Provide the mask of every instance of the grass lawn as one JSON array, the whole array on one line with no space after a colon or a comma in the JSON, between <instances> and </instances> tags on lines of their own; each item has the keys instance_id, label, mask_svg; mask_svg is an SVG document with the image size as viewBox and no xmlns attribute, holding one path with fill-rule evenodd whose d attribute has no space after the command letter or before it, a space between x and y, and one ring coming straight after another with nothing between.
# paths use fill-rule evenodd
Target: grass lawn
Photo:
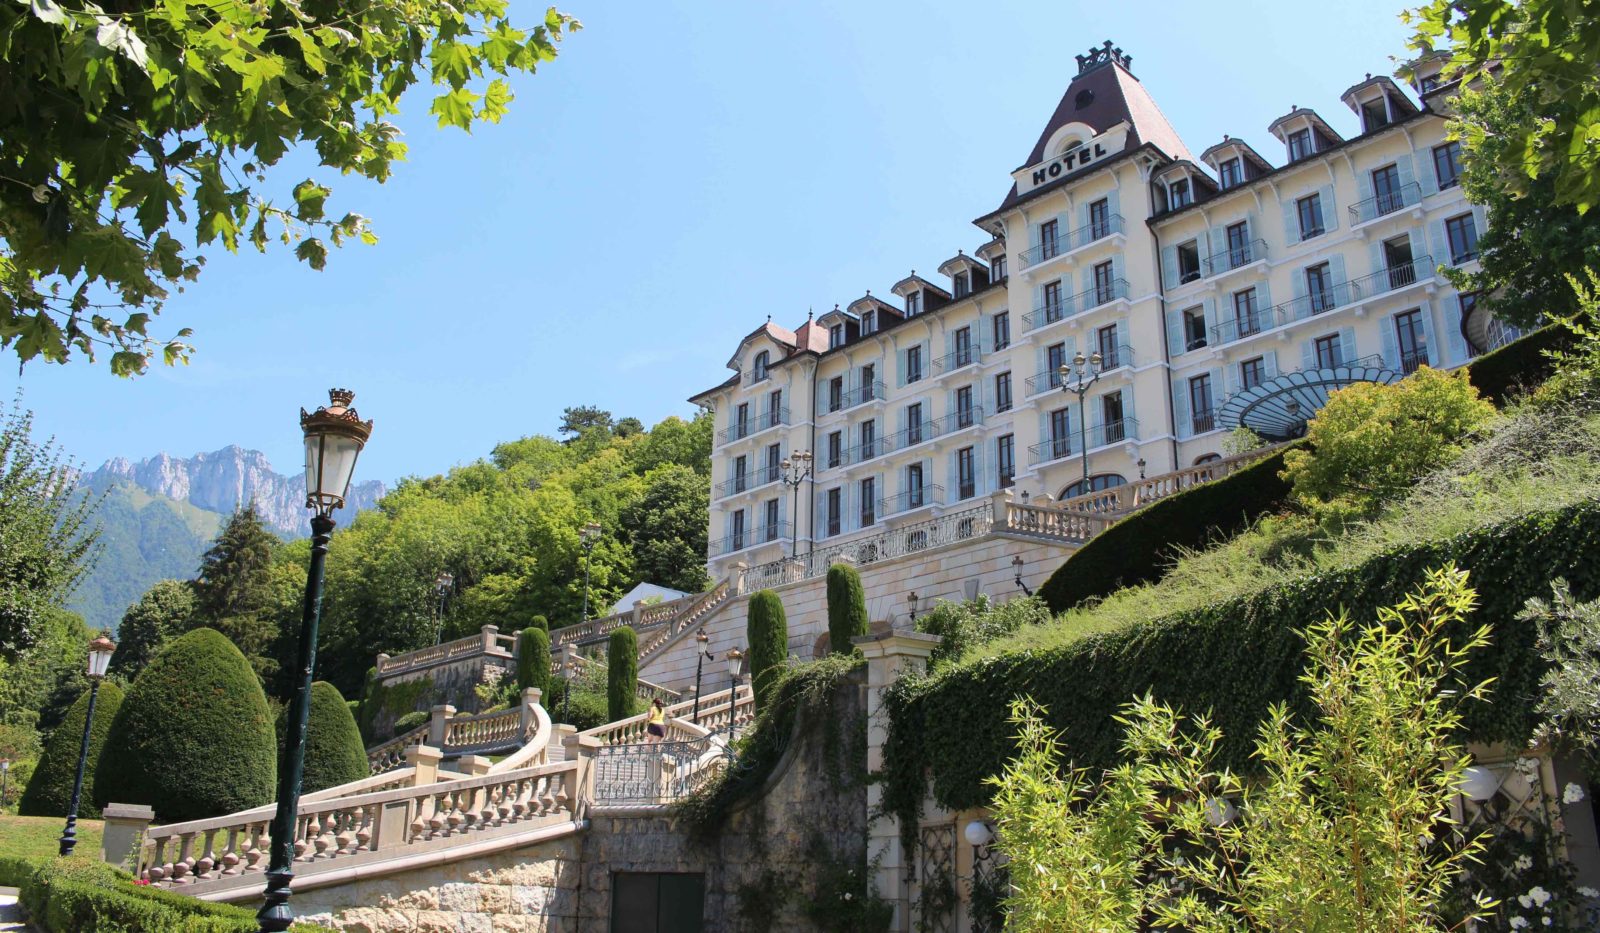
<instances>
[{"instance_id":1,"label":"grass lawn","mask_svg":"<svg viewBox=\"0 0 1600 933\"><path fill-rule=\"evenodd\" d=\"M0 857L41 857L57 855L59 848L59 841L65 822L63 817L28 817L0 814ZM94 855L100 851L102 824L100 820L79 820L76 826L76 840L75 854Z\"/></svg>"}]
</instances>

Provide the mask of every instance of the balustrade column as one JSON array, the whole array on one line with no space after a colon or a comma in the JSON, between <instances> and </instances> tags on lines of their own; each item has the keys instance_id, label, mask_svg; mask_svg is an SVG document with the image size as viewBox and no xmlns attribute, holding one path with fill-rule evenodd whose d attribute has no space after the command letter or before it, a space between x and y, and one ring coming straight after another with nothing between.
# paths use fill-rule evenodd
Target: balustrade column
<instances>
[{"instance_id":1,"label":"balustrade column","mask_svg":"<svg viewBox=\"0 0 1600 933\"><path fill-rule=\"evenodd\" d=\"M101 850L101 860L113 865L126 868L138 869L139 854L143 849L146 833L154 815L152 808L143 805L110 803L102 811L103 826Z\"/></svg>"},{"instance_id":2,"label":"balustrade column","mask_svg":"<svg viewBox=\"0 0 1600 933\"><path fill-rule=\"evenodd\" d=\"M456 714L456 708L450 704L431 706L427 744L442 749L448 732L449 720Z\"/></svg>"}]
</instances>

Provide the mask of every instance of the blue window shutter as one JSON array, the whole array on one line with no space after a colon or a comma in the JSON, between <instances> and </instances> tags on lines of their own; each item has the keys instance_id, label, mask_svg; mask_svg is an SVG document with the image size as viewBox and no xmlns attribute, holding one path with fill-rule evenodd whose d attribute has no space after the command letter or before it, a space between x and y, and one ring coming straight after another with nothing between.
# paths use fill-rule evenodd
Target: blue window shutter
<instances>
[{"instance_id":1,"label":"blue window shutter","mask_svg":"<svg viewBox=\"0 0 1600 933\"><path fill-rule=\"evenodd\" d=\"M1214 257L1226 254L1227 243L1226 229L1222 226L1211 227L1208 234L1209 244L1207 257Z\"/></svg>"},{"instance_id":2,"label":"blue window shutter","mask_svg":"<svg viewBox=\"0 0 1600 933\"><path fill-rule=\"evenodd\" d=\"M1382 341L1382 352L1386 365L1398 371L1401 364L1394 316L1390 316L1379 322Z\"/></svg>"},{"instance_id":3,"label":"blue window shutter","mask_svg":"<svg viewBox=\"0 0 1600 933\"><path fill-rule=\"evenodd\" d=\"M1430 245L1428 250L1433 258L1433 265L1450 265L1451 258L1448 236L1443 220L1435 220L1428 225L1428 237ZM1414 233L1414 237L1418 234Z\"/></svg>"},{"instance_id":4,"label":"blue window shutter","mask_svg":"<svg viewBox=\"0 0 1600 933\"><path fill-rule=\"evenodd\" d=\"M1174 357L1185 352L1185 346L1182 327L1182 313L1180 309L1168 308L1165 313L1168 353Z\"/></svg>"},{"instance_id":5,"label":"blue window shutter","mask_svg":"<svg viewBox=\"0 0 1600 933\"><path fill-rule=\"evenodd\" d=\"M1303 370L1313 370L1316 366L1317 362L1314 339L1303 341L1301 345L1302 354L1302 358L1301 362Z\"/></svg>"},{"instance_id":6,"label":"blue window shutter","mask_svg":"<svg viewBox=\"0 0 1600 933\"><path fill-rule=\"evenodd\" d=\"M1348 281L1343 253L1335 253L1328 257L1330 276L1338 300L1348 300L1339 287Z\"/></svg>"},{"instance_id":7,"label":"blue window shutter","mask_svg":"<svg viewBox=\"0 0 1600 933\"><path fill-rule=\"evenodd\" d=\"M1301 240L1298 217L1298 198L1283 194L1281 203L1283 218L1286 244L1294 244Z\"/></svg>"},{"instance_id":8,"label":"blue window shutter","mask_svg":"<svg viewBox=\"0 0 1600 933\"><path fill-rule=\"evenodd\" d=\"M1060 251L1064 252L1077 244L1071 243L1071 236L1075 226L1072 220L1071 210L1055 214L1057 225L1058 247Z\"/></svg>"},{"instance_id":9,"label":"blue window shutter","mask_svg":"<svg viewBox=\"0 0 1600 933\"><path fill-rule=\"evenodd\" d=\"M1269 280L1264 277L1256 284L1257 309L1263 313L1272 307L1273 302Z\"/></svg>"},{"instance_id":10,"label":"blue window shutter","mask_svg":"<svg viewBox=\"0 0 1600 933\"><path fill-rule=\"evenodd\" d=\"M1370 266L1369 271L1374 273L1386 269L1382 244L1375 239L1369 244ZM1369 293L1374 290L1374 286L1369 284L1367 289Z\"/></svg>"},{"instance_id":11,"label":"blue window shutter","mask_svg":"<svg viewBox=\"0 0 1600 933\"><path fill-rule=\"evenodd\" d=\"M1409 155L1401 155L1395 160L1399 179L1402 188L1416 181L1416 174L1413 162Z\"/></svg>"},{"instance_id":12,"label":"blue window shutter","mask_svg":"<svg viewBox=\"0 0 1600 933\"><path fill-rule=\"evenodd\" d=\"M1443 239L1443 227L1442 222L1429 223L1427 231L1415 227L1409 233L1414 259L1419 259L1425 255L1432 255L1432 264L1418 267L1418 279L1423 280L1432 277L1434 267L1440 264L1448 264L1450 260L1448 248ZM1433 244L1445 244L1443 249L1438 248Z\"/></svg>"},{"instance_id":13,"label":"blue window shutter","mask_svg":"<svg viewBox=\"0 0 1600 933\"><path fill-rule=\"evenodd\" d=\"M1431 365L1437 368L1444 364L1443 356L1444 346L1436 339L1435 314L1435 302L1425 302L1420 308L1425 339L1428 350L1428 355Z\"/></svg>"},{"instance_id":14,"label":"blue window shutter","mask_svg":"<svg viewBox=\"0 0 1600 933\"><path fill-rule=\"evenodd\" d=\"M1434 194L1440 190L1438 186L1437 167L1434 161L1432 146L1416 153L1416 157L1419 161L1417 176L1423 197Z\"/></svg>"},{"instance_id":15,"label":"blue window shutter","mask_svg":"<svg viewBox=\"0 0 1600 933\"><path fill-rule=\"evenodd\" d=\"M1441 315L1444 325L1449 348L1448 363L1464 362L1471 356L1462 331L1461 309L1458 295L1452 294L1449 298L1439 300Z\"/></svg>"},{"instance_id":16,"label":"blue window shutter","mask_svg":"<svg viewBox=\"0 0 1600 933\"><path fill-rule=\"evenodd\" d=\"M1107 194L1108 212L1109 215L1115 216L1120 214L1120 202L1119 189L1114 188Z\"/></svg>"},{"instance_id":17,"label":"blue window shutter","mask_svg":"<svg viewBox=\"0 0 1600 933\"><path fill-rule=\"evenodd\" d=\"M1366 168L1358 168L1354 172L1357 189L1357 201L1366 201L1373 197L1371 174L1370 170Z\"/></svg>"},{"instance_id":18,"label":"blue window shutter","mask_svg":"<svg viewBox=\"0 0 1600 933\"><path fill-rule=\"evenodd\" d=\"M1222 387L1224 391L1223 398L1233 395L1239 390L1240 378L1239 373L1241 368L1239 364L1229 364L1224 371L1224 381ZM1217 399L1219 406L1222 399Z\"/></svg>"},{"instance_id":19,"label":"blue window shutter","mask_svg":"<svg viewBox=\"0 0 1600 933\"><path fill-rule=\"evenodd\" d=\"M1166 246L1161 249L1162 280L1164 288L1169 290L1177 287L1177 246Z\"/></svg>"},{"instance_id":20,"label":"blue window shutter","mask_svg":"<svg viewBox=\"0 0 1600 933\"><path fill-rule=\"evenodd\" d=\"M1323 219L1324 228L1330 232L1338 228L1340 224L1339 211L1335 197L1335 188L1330 184L1318 190Z\"/></svg>"},{"instance_id":21,"label":"blue window shutter","mask_svg":"<svg viewBox=\"0 0 1600 933\"><path fill-rule=\"evenodd\" d=\"M1218 311L1215 298L1208 297L1202 302L1203 314L1207 330L1207 337L1209 341L1213 330L1220 322Z\"/></svg>"},{"instance_id":22,"label":"blue window shutter","mask_svg":"<svg viewBox=\"0 0 1600 933\"><path fill-rule=\"evenodd\" d=\"M1339 330L1339 338L1342 355L1347 364L1362 355L1357 351L1354 329L1346 327Z\"/></svg>"},{"instance_id":23,"label":"blue window shutter","mask_svg":"<svg viewBox=\"0 0 1600 933\"><path fill-rule=\"evenodd\" d=\"M1174 432L1177 437L1182 438L1189 437L1193 429L1190 414L1187 379L1180 377L1173 380L1174 424Z\"/></svg>"},{"instance_id":24,"label":"blue window shutter","mask_svg":"<svg viewBox=\"0 0 1600 933\"><path fill-rule=\"evenodd\" d=\"M1291 281L1293 297L1297 299L1303 297L1307 294L1306 272L1304 267L1294 269L1291 274Z\"/></svg>"},{"instance_id":25,"label":"blue window shutter","mask_svg":"<svg viewBox=\"0 0 1600 933\"><path fill-rule=\"evenodd\" d=\"M1264 374L1266 378L1271 378L1278 375L1277 356L1277 350L1270 350L1263 354L1263 362Z\"/></svg>"},{"instance_id":26,"label":"blue window shutter","mask_svg":"<svg viewBox=\"0 0 1600 933\"><path fill-rule=\"evenodd\" d=\"M1028 238L1028 247L1031 251L1039 245L1039 226L1029 222L1026 226Z\"/></svg>"}]
</instances>

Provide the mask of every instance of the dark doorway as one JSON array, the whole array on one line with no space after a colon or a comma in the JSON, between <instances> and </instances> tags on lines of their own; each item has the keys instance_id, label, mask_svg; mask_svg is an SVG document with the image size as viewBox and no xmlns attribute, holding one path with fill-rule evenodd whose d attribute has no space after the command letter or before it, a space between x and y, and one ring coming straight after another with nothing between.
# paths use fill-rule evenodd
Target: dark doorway
<instances>
[{"instance_id":1,"label":"dark doorway","mask_svg":"<svg viewBox=\"0 0 1600 933\"><path fill-rule=\"evenodd\" d=\"M651 873L619 872L612 875L611 933L703 933L704 875L697 873Z\"/></svg>"}]
</instances>

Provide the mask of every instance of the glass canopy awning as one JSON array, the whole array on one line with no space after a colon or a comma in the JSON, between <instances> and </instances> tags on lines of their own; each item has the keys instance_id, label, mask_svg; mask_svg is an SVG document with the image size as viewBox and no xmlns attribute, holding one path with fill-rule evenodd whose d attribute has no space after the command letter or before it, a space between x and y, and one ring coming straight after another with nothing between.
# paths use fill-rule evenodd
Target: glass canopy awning
<instances>
[{"instance_id":1,"label":"glass canopy awning","mask_svg":"<svg viewBox=\"0 0 1600 933\"><path fill-rule=\"evenodd\" d=\"M1218 412L1218 425L1227 430L1243 425L1266 439L1283 440L1301 436L1308 419L1326 404L1329 393L1359 382L1394 383L1402 374L1387 366L1381 356L1373 355L1338 366L1320 367L1283 373L1234 394L1225 401Z\"/></svg>"}]
</instances>

